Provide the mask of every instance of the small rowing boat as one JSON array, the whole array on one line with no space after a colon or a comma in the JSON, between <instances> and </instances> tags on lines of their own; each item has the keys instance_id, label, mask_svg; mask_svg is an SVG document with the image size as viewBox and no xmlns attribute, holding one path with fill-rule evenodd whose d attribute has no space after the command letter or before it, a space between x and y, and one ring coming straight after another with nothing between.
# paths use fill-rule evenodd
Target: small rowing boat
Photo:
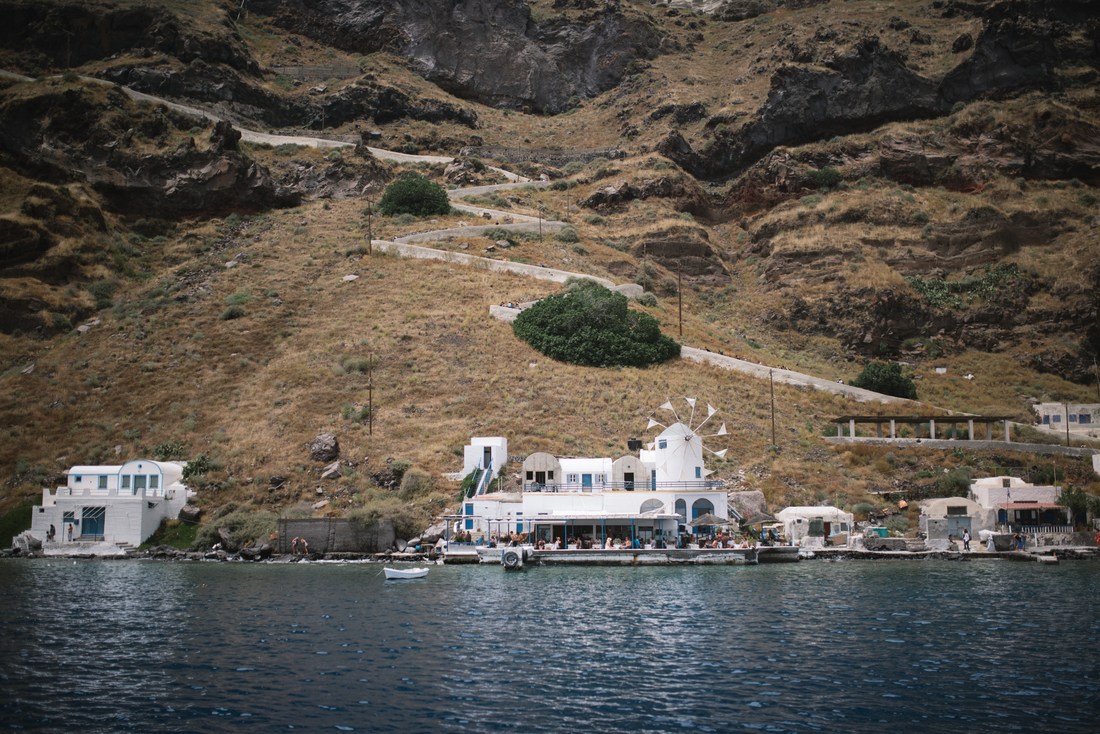
<instances>
[{"instance_id":1,"label":"small rowing boat","mask_svg":"<svg viewBox=\"0 0 1100 734\"><path fill-rule=\"evenodd\" d=\"M385 567L384 570L386 580L394 580L413 579L426 577L429 569L425 567L421 568L400 569Z\"/></svg>"}]
</instances>

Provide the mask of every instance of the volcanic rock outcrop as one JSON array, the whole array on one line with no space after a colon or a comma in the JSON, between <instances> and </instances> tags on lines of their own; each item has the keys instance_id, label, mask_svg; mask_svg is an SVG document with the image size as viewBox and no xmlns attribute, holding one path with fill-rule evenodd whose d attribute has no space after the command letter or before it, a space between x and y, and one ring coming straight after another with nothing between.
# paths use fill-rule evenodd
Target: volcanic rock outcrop
<instances>
[{"instance_id":1,"label":"volcanic rock outcrop","mask_svg":"<svg viewBox=\"0 0 1100 734\"><path fill-rule=\"evenodd\" d=\"M454 95L496 106L552 113L562 112L579 99L593 96L617 85L637 61L653 57L660 45L660 34L643 15L626 10L615 3L605 3L584 12L537 20L526 3L482 0L424 0L360 2L353 0L258 0L249 4L251 11L268 14L283 28L326 42L350 52L370 53L385 49L407 57L424 77Z\"/></svg>"}]
</instances>

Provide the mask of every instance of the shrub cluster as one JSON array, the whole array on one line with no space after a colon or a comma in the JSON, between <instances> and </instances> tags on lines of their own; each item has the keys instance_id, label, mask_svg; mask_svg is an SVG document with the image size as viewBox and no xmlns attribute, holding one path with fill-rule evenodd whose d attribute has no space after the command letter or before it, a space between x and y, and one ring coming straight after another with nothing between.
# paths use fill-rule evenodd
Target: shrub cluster
<instances>
[{"instance_id":1,"label":"shrub cluster","mask_svg":"<svg viewBox=\"0 0 1100 734\"><path fill-rule=\"evenodd\" d=\"M415 172L405 172L387 186L378 204L379 211L386 215L412 214L416 216L442 215L450 213L450 203L446 192L443 187Z\"/></svg>"},{"instance_id":2,"label":"shrub cluster","mask_svg":"<svg viewBox=\"0 0 1100 734\"><path fill-rule=\"evenodd\" d=\"M968 304L980 300L992 300L1004 292L1026 288L1032 277L1013 263L1008 263L986 268L983 273L969 276L957 281L946 281L941 279L912 276L905 279L908 285L918 292L929 305L935 308L962 309Z\"/></svg>"},{"instance_id":3,"label":"shrub cluster","mask_svg":"<svg viewBox=\"0 0 1100 734\"><path fill-rule=\"evenodd\" d=\"M898 363L888 363L872 362L865 366L860 375L850 383L852 386L888 395L910 399L917 399L916 387L913 380L903 375L901 367Z\"/></svg>"},{"instance_id":4,"label":"shrub cluster","mask_svg":"<svg viewBox=\"0 0 1100 734\"><path fill-rule=\"evenodd\" d=\"M521 313L513 324L514 334L548 357L573 364L604 367L629 366L643 367L680 356L680 345L660 332L658 322L650 315L628 310L626 298L590 280L572 282L567 290L544 299Z\"/></svg>"}]
</instances>

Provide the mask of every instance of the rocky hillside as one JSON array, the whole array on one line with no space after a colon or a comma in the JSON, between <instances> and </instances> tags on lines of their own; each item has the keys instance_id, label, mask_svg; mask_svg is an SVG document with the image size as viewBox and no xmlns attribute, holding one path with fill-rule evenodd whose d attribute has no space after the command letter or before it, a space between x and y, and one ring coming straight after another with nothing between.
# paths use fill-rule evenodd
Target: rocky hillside
<instances>
[{"instance_id":1,"label":"rocky hillside","mask_svg":"<svg viewBox=\"0 0 1100 734\"><path fill-rule=\"evenodd\" d=\"M65 465L181 444L219 459L214 497L280 507L314 498L313 469L296 450L323 428L348 435L358 454L344 480L345 498L374 496L382 459L405 456L434 475L453 468L450 454L472 433L515 431L540 451L612 451L673 385L743 409L739 454L723 471L786 500L812 499L822 484L849 484L854 500L866 489L912 480L904 467L857 456L824 458L816 441L832 413L867 410L815 395L788 394L789 452L778 456L759 436L766 387L662 366L641 377L548 367L546 393L517 366L538 363L505 329L483 323L486 304L545 295L548 286L365 255L366 210L393 176L410 166L451 187L504 182L485 163L551 182L549 188L487 193L470 202L491 209L564 219L571 235L509 242L476 237L441 245L636 282L658 296L650 311L687 344L848 380L871 358L901 359L918 379L922 397L942 408L1027 416L1029 400L1094 397L1100 340L1100 18L1088 0L726 0L656 3L639 0L300 0L112 1L0 0L9 21L0 31L0 339L4 398L0 423L14 427L0 452L0 477L10 502ZM362 435L361 361L378 353L400 430ZM371 234L385 238L470 223L459 214L429 222L375 216ZM459 158L452 164L383 160L377 149ZM470 410L443 396L481 390L488 373L497 384ZM943 364L979 375L973 383L927 379ZM502 355L516 364L490 368L469 354ZM320 137L339 147L317 148L303 137L262 138L259 133ZM566 393L605 409L563 407ZM533 412L556 429L529 428ZM630 403L625 409L603 404L613 394ZM425 492L438 507L449 488Z\"/></svg>"}]
</instances>

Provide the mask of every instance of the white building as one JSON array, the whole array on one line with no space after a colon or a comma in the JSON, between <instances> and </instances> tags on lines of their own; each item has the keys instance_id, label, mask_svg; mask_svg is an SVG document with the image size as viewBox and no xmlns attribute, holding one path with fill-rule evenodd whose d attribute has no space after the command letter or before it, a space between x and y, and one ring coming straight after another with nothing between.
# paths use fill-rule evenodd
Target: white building
<instances>
[{"instance_id":1,"label":"white building","mask_svg":"<svg viewBox=\"0 0 1100 734\"><path fill-rule=\"evenodd\" d=\"M983 509L982 528L1010 530L1025 529L1029 532L1034 532L1033 528L1056 526L1060 528L1068 524L1067 509L1055 503L1061 494L1061 488L1053 485L1032 485L1017 477L999 476L975 479L971 484L970 496Z\"/></svg>"},{"instance_id":2,"label":"white building","mask_svg":"<svg viewBox=\"0 0 1100 734\"><path fill-rule=\"evenodd\" d=\"M498 476L508 460L507 438L501 437L475 437L471 439L471 444L464 447L464 461L461 477L469 476L472 472L482 470L489 470L480 478L486 485Z\"/></svg>"},{"instance_id":3,"label":"white building","mask_svg":"<svg viewBox=\"0 0 1100 734\"><path fill-rule=\"evenodd\" d=\"M992 516L973 500L961 497L931 499L921 503L919 523L920 530L925 534L926 542L929 547L946 550L950 541L961 539L964 530L969 531L972 538L977 539L979 530L993 530Z\"/></svg>"},{"instance_id":4,"label":"white building","mask_svg":"<svg viewBox=\"0 0 1100 734\"><path fill-rule=\"evenodd\" d=\"M784 534L792 545L809 548L827 545L846 545L853 527L854 516L850 513L831 506L793 506L776 513L776 517L784 526Z\"/></svg>"},{"instance_id":5,"label":"white building","mask_svg":"<svg viewBox=\"0 0 1100 734\"><path fill-rule=\"evenodd\" d=\"M490 493L481 485L465 500L456 529L479 539L516 533L527 534L529 543L561 541L563 547L581 537L592 544L605 544L610 537L642 544L677 543L682 534L692 534L691 521L709 513L724 521L730 518L724 482L712 480L703 459L705 448L699 432L678 421L669 426L636 456L606 457L558 457L545 452L536 452L524 459L520 493ZM484 445L489 439L474 437L466 451ZM726 434L724 425L715 436ZM722 458L726 452L710 452Z\"/></svg>"},{"instance_id":6,"label":"white building","mask_svg":"<svg viewBox=\"0 0 1100 734\"><path fill-rule=\"evenodd\" d=\"M122 465L74 466L67 471L67 485L52 492L44 487L42 504L33 508L30 533L38 540L63 544L71 542L105 542L111 544L138 546L154 533L163 520L177 518L180 510L194 493L181 483L184 463L147 460L131 460Z\"/></svg>"},{"instance_id":7,"label":"white building","mask_svg":"<svg viewBox=\"0 0 1100 734\"><path fill-rule=\"evenodd\" d=\"M1037 404L1033 406L1038 416L1038 423L1047 428L1064 432L1068 429L1070 434L1080 434L1090 436L1100 436L1100 404L1047 402Z\"/></svg>"}]
</instances>

